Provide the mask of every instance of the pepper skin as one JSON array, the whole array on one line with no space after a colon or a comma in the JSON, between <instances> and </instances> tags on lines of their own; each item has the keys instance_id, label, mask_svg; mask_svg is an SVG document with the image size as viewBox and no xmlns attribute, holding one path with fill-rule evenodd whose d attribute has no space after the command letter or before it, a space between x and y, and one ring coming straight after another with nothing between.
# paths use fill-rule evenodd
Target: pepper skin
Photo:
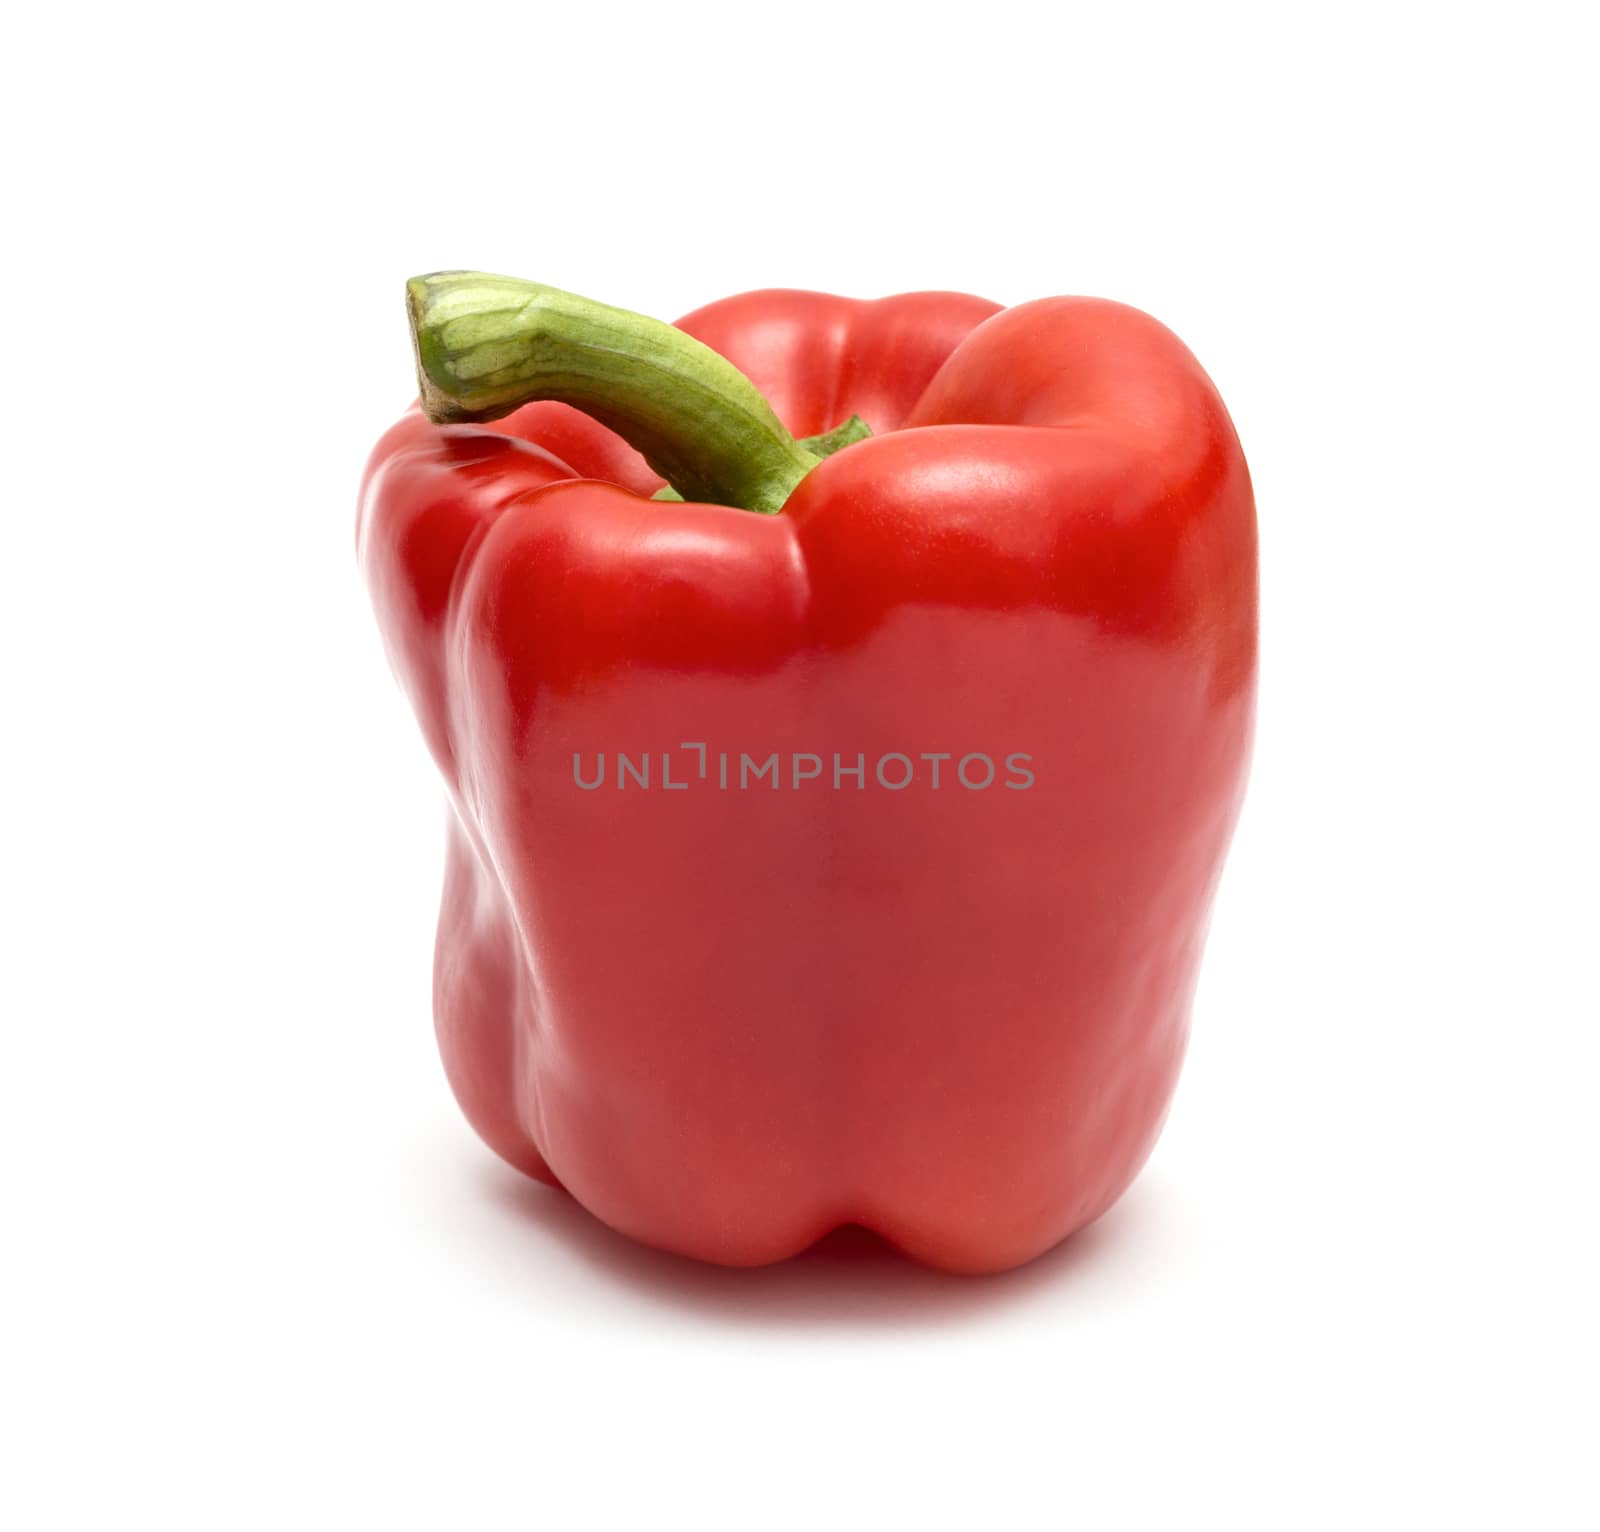
<instances>
[{"instance_id":1,"label":"pepper skin","mask_svg":"<svg viewBox=\"0 0 1600 1532\"><path fill-rule=\"evenodd\" d=\"M1209 910L1245 785L1256 677L1256 529L1247 466L1222 401L1190 352L1148 315L1107 301L1055 297L1004 310L974 297L920 292L874 302L775 290L716 302L679 323L751 378L796 437L820 434L858 413L874 432L808 471L777 514L651 498L663 481L621 437L563 402L533 402L490 424L435 425L414 409L377 446L363 483L358 546L389 656L446 782L452 807L433 991L438 1039L453 1092L481 1137L516 1168L566 1191L611 1227L650 1245L735 1267L780 1261L845 1223L866 1226L918 1261L957 1273L997 1272L1030 1260L1111 1208L1151 1152L1180 1068ZM718 786L718 759L776 755L782 780ZM966 787L955 772L968 752L997 764L991 786ZM875 764L895 753L916 768L908 788L882 786ZM650 786L616 770L618 753L650 759ZM1025 754L1029 785L1000 764Z\"/></svg>"}]
</instances>

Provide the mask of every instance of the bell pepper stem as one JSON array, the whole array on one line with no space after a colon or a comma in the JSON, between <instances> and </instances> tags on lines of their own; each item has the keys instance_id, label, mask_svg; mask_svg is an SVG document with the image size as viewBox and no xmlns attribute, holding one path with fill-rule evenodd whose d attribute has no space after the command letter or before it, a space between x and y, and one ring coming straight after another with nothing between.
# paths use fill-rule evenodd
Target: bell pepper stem
<instances>
[{"instance_id":1,"label":"bell pepper stem","mask_svg":"<svg viewBox=\"0 0 1600 1532\"><path fill-rule=\"evenodd\" d=\"M682 497L775 515L820 457L792 438L753 383L719 354L670 325L529 281L471 272L441 272L408 282L408 306L424 412L436 423L493 420L535 400L559 400L583 411L625 438Z\"/></svg>"}]
</instances>

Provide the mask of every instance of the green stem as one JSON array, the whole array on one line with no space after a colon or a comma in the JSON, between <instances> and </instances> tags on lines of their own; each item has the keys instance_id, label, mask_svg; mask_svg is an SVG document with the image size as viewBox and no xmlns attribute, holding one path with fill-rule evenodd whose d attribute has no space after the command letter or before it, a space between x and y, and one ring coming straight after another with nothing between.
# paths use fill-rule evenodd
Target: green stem
<instances>
[{"instance_id":1,"label":"green stem","mask_svg":"<svg viewBox=\"0 0 1600 1532\"><path fill-rule=\"evenodd\" d=\"M437 423L496 419L533 400L560 400L589 414L622 436L685 498L776 514L819 458L791 437L755 386L725 359L675 327L532 282L471 272L443 272L409 281L408 300L424 412Z\"/></svg>"}]
</instances>

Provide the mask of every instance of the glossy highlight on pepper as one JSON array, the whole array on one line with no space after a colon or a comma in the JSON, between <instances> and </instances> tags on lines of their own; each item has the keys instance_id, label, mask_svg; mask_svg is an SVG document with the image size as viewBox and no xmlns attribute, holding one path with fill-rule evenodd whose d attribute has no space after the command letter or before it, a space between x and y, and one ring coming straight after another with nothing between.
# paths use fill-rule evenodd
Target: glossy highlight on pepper
<instances>
[{"instance_id":1,"label":"glossy highlight on pepper","mask_svg":"<svg viewBox=\"0 0 1600 1532\"><path fill-rule=\"evenodd\" d=\"M1252 491L1238 439L1214 387L1184 345L1148 315L1101 299L1049 298L1007 309L960 293L913 293L870 302L782 289L727 298L668 326L517 279L444 272L408 287L423 397L378 443L363 479L357 543L387 651L444 779L452 808L433 986L437 1033L451 1087L480 1136L515 1167L569 1193L611 1227L653 1246L732 1266L780 1261L845 1223L870 1228L915 1259L952 1272L998 1272L1033 1258L1110 1208L1152 1149L1179 1073L1209 909L1245 787L1256 679L1256 536ZM866 780L885 757L1027 756L1027 791L933 786L925 769L897 791ZM717 757L862 759L865 773L805 791L719 788ZM574 761L678 755L669 772L693 776L692 744L710 767L689 791L575 784Z\"/></svg>"}]
</instances>

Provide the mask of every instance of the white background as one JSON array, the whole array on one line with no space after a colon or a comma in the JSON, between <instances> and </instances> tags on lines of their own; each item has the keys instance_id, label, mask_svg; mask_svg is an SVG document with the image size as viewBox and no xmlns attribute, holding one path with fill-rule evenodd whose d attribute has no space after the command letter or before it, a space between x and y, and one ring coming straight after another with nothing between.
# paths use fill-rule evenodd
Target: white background
<instances>
[{"instance_id":1,"label":"white background","mask_svg":"<svg viewBox=\"0 0 1600 1532\"><path fill-rule=\"evenodd\" d=\"M1576 5L645 7L36 7L8 23L5 446L4 1230L2 1519L15 1528L453 1527L1574 1527L1595 1525L1595 820L1596 348L1593 64ZM1188 1069L1163 1143L1126 1201L1088 1234L1009 1278L963 1282L846 1245L759 1273L720 1273L635 1249L496 1163L458 1117L435 1056L427 1004L443 798L379 648L351 549L354 485L369 444L410 397L401 280L446 265L512 271L668 317L745 287L1105 294L1155 312L1194 348L1228 400L1253 465L1263 532L1264 672L1256 777L1215 918Z\"/></svg>"}]
</instances>

